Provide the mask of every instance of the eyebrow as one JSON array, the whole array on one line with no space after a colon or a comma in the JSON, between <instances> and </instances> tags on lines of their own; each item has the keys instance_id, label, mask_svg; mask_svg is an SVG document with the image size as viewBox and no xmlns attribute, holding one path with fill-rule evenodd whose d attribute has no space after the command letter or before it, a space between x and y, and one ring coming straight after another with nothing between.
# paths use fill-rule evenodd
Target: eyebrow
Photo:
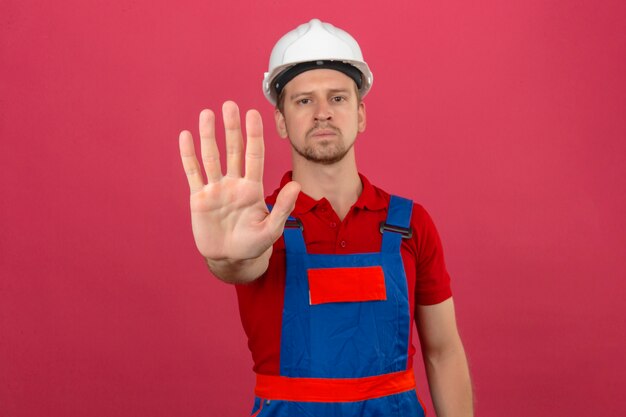
<instances>
[{"instance_id":1,"label":"eyebrow","mask_svg":"<svg viewBox=\"0 0 626 417\"><path fill-rule=\"evenodd\" d=\"M345 88L333 88L335 89L331 89L327 90L327 93L333 94L340 93L348 93L352 90ZM289 96L290 100L292 100L300 96L312 95L314 91L308 91L304 92L297 92Z\"/></svg>"}]
</instances>

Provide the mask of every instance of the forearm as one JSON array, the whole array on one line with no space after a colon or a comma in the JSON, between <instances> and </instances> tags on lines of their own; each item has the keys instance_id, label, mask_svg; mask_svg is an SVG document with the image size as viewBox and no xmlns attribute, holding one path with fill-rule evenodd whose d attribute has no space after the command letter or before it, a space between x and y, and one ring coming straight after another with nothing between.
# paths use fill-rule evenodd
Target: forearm
<instances>
[{"instance_id":1,"label":"forearm","mask_svg":"<svg viewBox=\"0 0 626 417\"><path fill-rule=\"evenodd\" d=\"M464 350L460 342L458 346L448 351L424 356L425 365L432 399L435 410L438 417L468 417L473 416L473 395L470 376L466 356Z\"/></svg>"},{"instance_id":2,"label":"forearm","mask_svg":"<svg viewBox=\"0 0 626 417\"><path fill-rule=\"evenodd\" d=\"M223 259L218 260L205 258L207 265L212 273L218 278L226 283L235 284L242 284L251 282L260 277L268 269L269 261L272 251L271 247L258 258L241 260Z\"/></svg>"}]
</instances>

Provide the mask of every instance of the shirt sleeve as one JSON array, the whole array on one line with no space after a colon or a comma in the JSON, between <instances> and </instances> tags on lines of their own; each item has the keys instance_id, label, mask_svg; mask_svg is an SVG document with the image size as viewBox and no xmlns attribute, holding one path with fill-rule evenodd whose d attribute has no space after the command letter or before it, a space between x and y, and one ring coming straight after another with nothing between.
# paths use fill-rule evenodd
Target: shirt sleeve
<instances>
[{"instance_id":1,"label":"shirt sleeve","mask_svg":"<svg viewBox=\"0 0 626 417\"><path fill-rule=\"evenodd\" d=\"M415 244L416 266L415 303L421 305L428 305L437 304L451 297L450 277L446 268L441 240L433 221L431 217L421 205L414 204L411 225L414 232L413 239Z\"/></svg>"}]
</instances>

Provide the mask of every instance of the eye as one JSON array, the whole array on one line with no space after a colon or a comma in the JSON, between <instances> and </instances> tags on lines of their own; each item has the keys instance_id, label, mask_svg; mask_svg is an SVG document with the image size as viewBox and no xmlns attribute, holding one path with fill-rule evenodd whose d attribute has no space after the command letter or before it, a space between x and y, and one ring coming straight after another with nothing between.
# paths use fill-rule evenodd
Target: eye
<instances>
[{"instance_id":1,"label":"eye","mask_svg":"<svg viewBox=\"0 0 626 417\"><path fill-rule=\"evenodd\" d=\"M297 104L306 105L304 104L309 104L311 101L311 99L307 98L302 98L297 101Z\"/></svg>"},{"instance_id":2,"label":"eye","mask_svg":"<svg viewBox=\"0 0 626 417\"><path fill-rule=\"evenodd\" d=\"M338 103L346 100L346 98L342 96L335 96L331 98L331 101Z\"/></svg>"}]
</instances>

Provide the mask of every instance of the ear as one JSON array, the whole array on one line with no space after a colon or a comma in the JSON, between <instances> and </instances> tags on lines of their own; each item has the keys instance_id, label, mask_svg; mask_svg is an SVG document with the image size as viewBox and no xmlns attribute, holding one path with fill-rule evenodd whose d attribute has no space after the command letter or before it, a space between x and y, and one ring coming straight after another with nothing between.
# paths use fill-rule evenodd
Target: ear
<instances>
[{"instance_id":1,"label":"ear","mask_svg":"<svg viewBox=\"0 0 626 417\"><path fill-rule=\"evenodd\" d=\"M286 126L286 122L284 116L278 108L275 108L274 116L275 120L276 128L278 133L281 138L287 138L288 134Z\"/></svg>"},{"instance_id":2,"label":"ear","mask_svg":"<svg viewBox=\"0 0 626 417\"><path fill-rule=\"evenodd\" d=\"M361 101L358 106L358 132L361 133L365 131L366 125L366 115L365 104Z\"/></svg>"}]
</instances>

